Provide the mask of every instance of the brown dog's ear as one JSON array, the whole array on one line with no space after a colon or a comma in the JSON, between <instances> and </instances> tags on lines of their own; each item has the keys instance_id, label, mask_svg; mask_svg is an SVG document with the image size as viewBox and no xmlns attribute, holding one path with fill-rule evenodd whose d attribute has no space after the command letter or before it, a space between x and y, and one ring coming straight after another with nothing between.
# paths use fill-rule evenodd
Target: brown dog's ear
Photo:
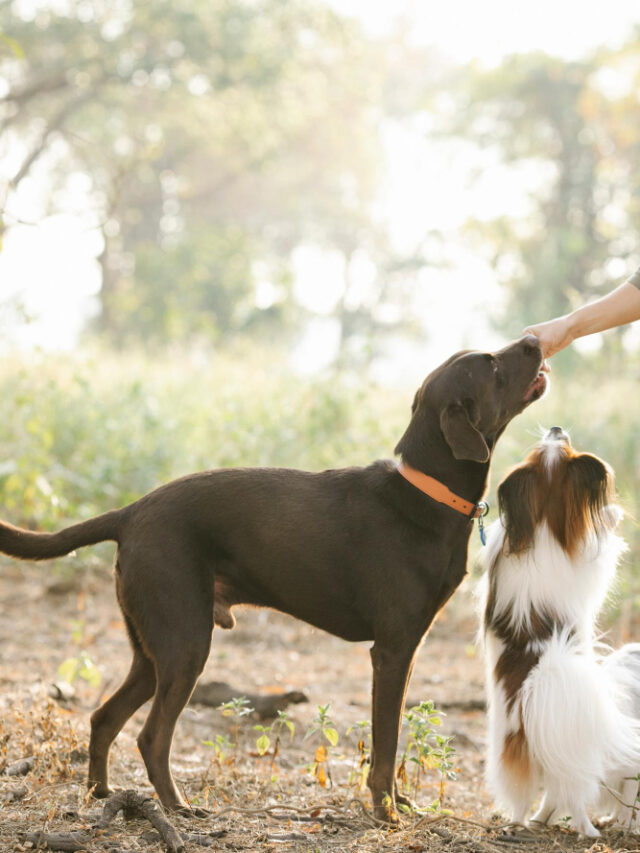
<instances>
[{"instance_id":1,"label":"brown dog's ear","mask_svg":"<svg viewBox=\"0 0 640 853\"><path fill-rule=\"evenodd\" d=\"M482 463L488 461L490 456L489 449L483 436L471 423L467 410L464 405L458 403L449 405L440 413L440 424L442 432L456 459L473 461Z\"/></svg>"}]
</instances>

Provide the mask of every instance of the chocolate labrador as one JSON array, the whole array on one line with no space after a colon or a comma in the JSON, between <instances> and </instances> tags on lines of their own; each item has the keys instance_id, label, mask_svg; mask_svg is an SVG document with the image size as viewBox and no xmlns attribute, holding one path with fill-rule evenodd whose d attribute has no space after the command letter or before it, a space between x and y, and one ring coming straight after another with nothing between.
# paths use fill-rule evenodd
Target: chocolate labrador
<instances>
[{"instance_id":1,"label":"chocolate labrador","mask_svg":"<svg viewBox=\"0 0 640 853\"><path fill-rule=\"evenodd\" d=\"M107 540L117 541L116 589L133 650L132 666L122 685L91 717L89 785L97 797L108 796L108 757L111 744L129 717L152 696L154 701L137 741L150 778L165 808L182 809L187 806L172 778L169 761L174 727L208 658L214 624L230 629L236 623L230 609L238 603L265 606L287 613L349 641L372 641L373 686L372 707L373 750L369 781L376 817L395 820L394 766L404 697L416 650L435 616L464 577L469 537L486 484L492 448L510 420L544 392L546 384L538 340L530 335L494 353L466 351L454 355L428 376L414 398L411 420L396 449L402 460L399 466L390 461L317 473L275 468L245 468L209 471L174 480L127 506L54 533L29 532L0 522L0 552L24 559L39 560L62 556L77 548Z\"/></svg>"}]
</instances>

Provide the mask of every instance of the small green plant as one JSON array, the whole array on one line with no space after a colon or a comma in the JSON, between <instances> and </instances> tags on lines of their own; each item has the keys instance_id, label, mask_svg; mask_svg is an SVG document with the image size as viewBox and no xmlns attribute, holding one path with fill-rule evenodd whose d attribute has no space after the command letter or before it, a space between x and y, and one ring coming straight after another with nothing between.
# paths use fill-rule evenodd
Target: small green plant
<instances>
[{"instance_id":1,"label":"small green plant","mask_svg":"<svg viewBox=\"0 0 640 853\"><path fill-rule=\"evenodd\" d=\"M252 713L254 710L250 705L249 700L245 697L236 697L231 700L220 705L218 709L224 717L232 718L233 722L235 743L237 744L240 732L240 722L242 718Z\"/></svg>"},{"instance_id":2,"label":"small green plant","mask_svg":"<svg viewBox=\"0 0 640 853\"><path fill-rule=\"evenodd\" d=\"M209 740L203 741L203 745L213 748L214 752L214 761L220 768L225 764L232 763L231 754L236 746L230 739L228 735L218 734L213 741Z\"/></svg>"},{"instance_id":3,"label":"small green plant","mask_svg":"<svg viewBox=\"0 0 640 853\"><path fill-rule=\"evenodd\" d=\"M435 754L439 757L438 770L440 778L439 785L439 810L443 811L446 792L446 780L452 781L456 779L457 775L453 760L456 750L451 744L453 736L442 736L435 734L436 743Z\"/></svg>"},{"instance_id":4,"label":"small green plant","mask_svg":"<svg viewBox=\"0 0 640 853\"><path fill-rule=\"evenodd\" d=\"M315 736L318 743L314 756L314 761L310 767L313 776L322 787L333 786L329 758L331 747L335 747L339 740L339 735L334 722L329 716L330 702L323 706L318 706L318 713L306 734L305 739Z\"/></svg>"},{"instance_id":5,"label":"small green plant","mask_svg":"<svg viewBox=\"0 0 640 853\"><path fill-rule=\"evenodd\" d=\"M272 767L278 754L282 733L285 727L289 732L292 739L295 731L295 726L286 713L282 711L278 711L278 716L270 726L255 725L254 730L260 733L256 743L256 747L260 756L265 755L271 746L271 738L274 737L274 742L272 756Z\"/></svg>"},{"instance_id":6,"label":"small green plant","mask_svg":"<svg viewBox=\"0 0 640 853\"><path fill-rule=\"evenodd\" d=\"M260 734L256 741L256 746L258 753L261 757L267 753L270 747L271 743L270 735L272 727L271 726L255 725L253 730L260 732Z\"/></svg>"},{"instance_id":7,"label":"small green plant","mask_svg":"<svg viewBox=\"0 0 640 853\"><path fill-rule=\"evenodd\" d=\"M80 651L77 656L71 657L64 660L57 669L58 675L67 684L71 685L78 679L83 680L93 687L98 687L101 682L101 674L86 651Z\"/></svg>"},{"instance_id":8,"label":"small green plant","mask_svg":"<svg viewBox=\"0 0 640 853\"><path fill-rule=\"evenodd\" d=\"M348 735L353 732L357 732L358 736L356 747L356 753L352 769L349 775L349 785L354 785L360 794L365 788L370 767L370 757L371 723L368 719L363 721L359 721L349 727L346 733Z\"/></svg>"},{"instance_id":9,"label":"small green plant","mask_svg":"<svg viewBox=\"0 0 640 853\"><path fill-rule=\"evenodd\" d=\"M434 729L441 725L442 714L435 709L434 702L426 701L409 709L404 715L408 728L405 746L396 774L405 794L411 786L413 799L417 798L422 780L431 769L439 773L439 796L424 811L443 811L447 780L455 779L456 775L453 763L454 749L451 745L452 736L438 735ZM411 780L408 768L409 761L414 766ZM408 806L399 806L402 810L407 811Z\"/></svg>"}]
</instances>

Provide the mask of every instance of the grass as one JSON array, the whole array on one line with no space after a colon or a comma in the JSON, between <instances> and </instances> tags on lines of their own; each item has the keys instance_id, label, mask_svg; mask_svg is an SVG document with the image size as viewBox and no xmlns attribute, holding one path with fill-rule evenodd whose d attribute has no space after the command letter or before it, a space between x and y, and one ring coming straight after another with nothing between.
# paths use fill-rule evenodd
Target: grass
<instances>
[{"instance_id":1,"label":"grass","mask_svg":"<svg viewBox=\"0 0 640 853\"><path fill-rule=\"evenodd\" d=\"M293 376L274 359L268 363L255 354L248 357L215 356L212 360L172 360L150 363L139 356L111 354L104 356L43 358L4 364L0 372L0 439L3 452L0 462L0 497L5 515L15 522L37 523L47 529L131 501L163 482L191 471L226 466L289 466L312 470L366 463L380 456L390 456L409 409L409 401L377 394L373 386L357 386L345 377L331 376L310 379Z\"/></svg>"}]
</instances>

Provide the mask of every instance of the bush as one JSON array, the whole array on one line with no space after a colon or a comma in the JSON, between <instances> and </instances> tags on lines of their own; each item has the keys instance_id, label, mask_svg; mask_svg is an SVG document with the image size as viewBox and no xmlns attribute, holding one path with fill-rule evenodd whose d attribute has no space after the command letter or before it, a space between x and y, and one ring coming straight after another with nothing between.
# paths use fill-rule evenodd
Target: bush
<instances>
[{"instance_id":1,"label":"bush","mask_svg":"<svg viewBox=\"0 0 640 853\"><path fill-rule=\"evenodd\" d=\"M303 378L254 354L216 356L211 361L178 359L148 362L139 356L109 353L88 357L50 356L4 364L0 372L0 439L4 453L0 463L0 496L4 517L15 523L51 529L130 502L164 482L192 471L229 466L288 466L314 470L368 462L381 456L390 458L409 413L411 395L382 393L368 384L356 385L345 377Z\"/></svg>"}]
</instances>

